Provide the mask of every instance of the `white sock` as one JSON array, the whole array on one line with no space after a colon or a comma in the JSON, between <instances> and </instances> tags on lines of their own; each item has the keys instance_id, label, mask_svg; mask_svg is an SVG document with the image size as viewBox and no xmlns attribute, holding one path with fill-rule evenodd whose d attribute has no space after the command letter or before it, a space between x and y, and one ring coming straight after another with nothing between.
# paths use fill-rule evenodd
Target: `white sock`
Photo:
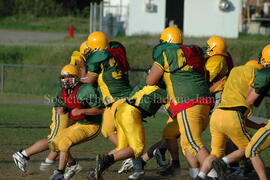
<instances>
[{"instance_id":1,"label":"white sock","mask_svg":"<svg viewBox=\"0 0 270 180\"><path fill-rule=\"evenodd\" d=\"M213 178L217 178L218 176L217 177L217 172L213 169L211 169L209 173L206 175Z\"/></svg>"},{"instance_id":2,"label":"white sock","mask_svg":"<svg viewBox=\"0 0 270 180\"><path fill-rule=\"evenodd\" d=\"M228 166L229 162L229 159L227 157L223 157L222 159Z\"/></svg>"},{"instance_id":3,"label":"white sock","mask_svg":"<svg viewBox=\"0 0 270 180\"><path fill-rule=\"evenodd\" d=\"M28 156L25 150L24 149L21 153L26 157L28 157Z\"/></svg>"},{"instance_id":4,"label":"white sock","mask_svg":"<svg viewBox=\"0 0 270 180\"><path fill-rule=\"evenodd\" d=\"M196 177L199 173L199 168L189 168L189 174L192 178L196 178Z\"/></svg>"},{"instance_id":5,"label":"white sock","mask_svg":"<svg viewBox=\"0 0 270 180\"><path fill-rule=\"evenodd\" d=\"M47 158L45 160L46 163L50 163L50 164L54 163L54 160L51 160Z\"/></svg>"},{"instance_id":6,"label":"white sock","mask_svg":"<svg viewBox=\"0 0 270 180\"><path fill-rule=\"evenodd\" d=\"M203 179L207 178L206 177L206 174L200 171L198 175L200 177Z\"/></svg>"}]
</instances>

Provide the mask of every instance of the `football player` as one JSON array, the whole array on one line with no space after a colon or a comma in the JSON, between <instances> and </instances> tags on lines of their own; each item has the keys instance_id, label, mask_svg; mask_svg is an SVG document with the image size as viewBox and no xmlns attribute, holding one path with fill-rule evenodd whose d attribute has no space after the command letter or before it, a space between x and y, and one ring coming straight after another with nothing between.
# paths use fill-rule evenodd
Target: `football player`
<instances>
[{"instance_id":1,"label":"football player","mask_svg":"<svg viewBox=\"0 0 270 180\"><path fill-rule=\"evenodd\" d=\"M255 78L253 83L249 91L247 98L247 103L251 105L254 104L254 116L259 117L267 118L268 122L266 126L261 128L255 133L247 147L245 152L246 156L251 159L253 166L261 180L266 180L267 176L264 164L262 160L259 156L260 152L264 150L270 146L270 125L269 121L270 117L269 105L270 101L270 51L270 45L268 45L263 48L261 55L261 60L260 58L261 63L265 68L261 69L255 74Z\"/></svg>"},{"instance_id":2,"label":"football player","mask_svg":"<svg viewBox=\"0 0 270 180\"><path fill-rule=\"evenodd\" d=\"M198 161L200 165L208 155L208 151L204 145L201 138L202 133L205 129L208 123L208 116L211 108L214 104L213 99L211 96L205 76L205 58L204 60L202 49L195 45L183 45L183 39L182 32L177 27L169 27L164 29L160 37L160 44L153 49L153 57L154 61L150 73L147 78L147 85L154 85L162 78L165 80L166 88L170 98L170 108L172 112L172 116L177 118L177 120L180 130L180 142L183 153L187 159L190 169L199 169Z\"/></svg>"}]
</instances>

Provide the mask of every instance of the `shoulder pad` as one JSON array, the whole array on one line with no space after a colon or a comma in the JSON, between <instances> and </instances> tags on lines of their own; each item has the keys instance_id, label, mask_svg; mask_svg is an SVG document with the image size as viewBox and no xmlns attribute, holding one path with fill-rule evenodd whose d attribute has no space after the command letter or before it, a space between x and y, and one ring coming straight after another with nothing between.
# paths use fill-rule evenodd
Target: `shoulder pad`
<instances>
[{"instance_id":1,"label":"shoulder pad","mask_svg":"<svg viewBox=\"0 0 270 180\"><path fill-rule=\"evenodd\" d=\"M170 43L162 43L157 45L153 48L153 52L152 55L153 59L155 59L162 54L162 52L169 48L173 48L177 49L180 47L176 44Z\"/></svg>"},{"instance_id":2,"label":"shoulder pad","mask_svg":"<svg viewBox=\"0 0 270 180\"><path fill-rule=\"evenodd\" d=\"M113 56L107 51L105 50L101 50L103 51L98 51L94 53L89 56L88 61L90 63L96 63L101 62Z\"/></svg>"}]
</instances>

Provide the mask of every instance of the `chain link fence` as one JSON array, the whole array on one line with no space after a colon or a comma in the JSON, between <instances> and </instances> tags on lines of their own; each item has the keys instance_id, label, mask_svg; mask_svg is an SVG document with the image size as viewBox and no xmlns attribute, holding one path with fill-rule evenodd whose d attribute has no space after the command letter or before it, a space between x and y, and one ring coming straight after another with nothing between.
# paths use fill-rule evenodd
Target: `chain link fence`
<instances>
[{"instance_id":1,"label":"chain link fence","mask_svg":"<svg viewBox=\"0 0 270 180\"><path fill-rule=\"evenodd\" d=\"M128 17L128 10L129 12L128 6L121 3L118 5L113 5L109 2L91 2L90 4L89 19L89 33L96 31L102 31L106 33L109 37L114 37L118 35L122 35L125 34L125 30L127 25Z\"/></svg>"},{"instance_id":2,"label":"chain link fence","mask_svg":"<svg viewBox=\"0 0 270 180\"><path fill-rule=\"evenodd\" d=\"M59 86L59 77L61 66L46 66L28 65L6 64L0 64L0 93L13 93L20 94L43 95L47 94L54 95L56 91ZM146 74L146 69L131 69L129 74L130 84L134 87Z\"/></svg>"}]
</instances>

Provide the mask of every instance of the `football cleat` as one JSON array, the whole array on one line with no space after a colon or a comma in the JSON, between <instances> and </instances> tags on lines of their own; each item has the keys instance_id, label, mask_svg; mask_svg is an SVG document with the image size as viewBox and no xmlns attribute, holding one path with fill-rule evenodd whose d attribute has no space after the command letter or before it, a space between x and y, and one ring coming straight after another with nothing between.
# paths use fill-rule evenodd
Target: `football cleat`
<instances>
[{"instance_id":1,"label":"football cleat","mask_svg":"<svg viewBox=\"0 0 270 180\"><path fill-rule=\"evenodd\" d=\"M50 162L43 161L42 163L41 161L40 168L39 166L40 171L47 171L51 169L52 165L54 165L55 161L48 163Z\"/></svg>"},{"instance_id":2,"label":"football cleat","mask_svg":"<svg viewBox=\"0 0 270 180\"><path fill-rule=\"evenodd\" d=\"M218 176L219 179L222 180L226 180L226 174L227 166L225 162L221 159L215 159L214 161L213 159L212 165L216 172L217 172Z\"/></svg>"},{"instance_id":3,"label":"football cleat","mask_svg":"<svg viewBox=\"0 0 270 180\"><path fill-rule=\"evenodd\" d=\"M81 171L82 171L83 168L82 167L77 161L76 164L72 166L66 166L65 172L64 175L64 179L69 179L73 177L73 176Z\"/></svg>"},{"instance_id":4,"label":"football cleat","mask_svg":"<svg viewBox=\"0 0 270 180\"><path fill-rule=\"evenodd\" d=\"M128 179L135 180L142 178L144 175L146 173L142 170L143 171L135 172L129 176L128 175Z\"/></svg>"},{"instance_id":5,"label":"football cleat","mask_svg":"<svg viewBox=\"0 0 270 180\"><path fill-rule=\"evenodd\" d=\"M129 158L127 159L122 162L122 166L121 167L118 171L119 174L124 173L128 173L126 172L132 171L133 167L133 162L131 158Z\"/></svg>"},{"instance_id":6,"label":"football cleat","mask_svg":"<svg viewBox=\"0 0 270 180\"><path fill-rule=\"evenodd\" d=\"M176 175L177 174L181 172L180 164L178 165L169 164L169 165L165 167L161 167L163 168L157 173L160 174L162 176Z\"/></svg>"},{"instance_id":7,"label":"football cleat","mask_svg":"<svg viewBox=\"0 0 270 180\"><path fill-rule=\"evenodd\" d=\"M54 170L53 174L52 175L49 180L64 180L64 174L57 170Z\"/></svg>"},{"instance_id":8,"label":"football cleat","mask_svg":"<svg viewBox=\"0 0 270 180\"><path fill-rule=\"evenodd\" d=\"M162 167L165 166L169 165L168 164L168 161L167 163L166 158L164 154L163 156L158 148L156 149L155 149L153 153L154 157L155 158L158 165Z\"/></svg>"},{"instance_id":9,"label":"football cleat","mask_svg":"<svg viewBox=\"0 0 270 180\"><path fill-rule=\"evenodd\" d=\"M22 171L25 172L27 171L27 163L29 159L29 158L25 156L20 152L22 151L17 151L19 152L14 153L12 156L16 166Z\"/></svg>"}]
</instances>

